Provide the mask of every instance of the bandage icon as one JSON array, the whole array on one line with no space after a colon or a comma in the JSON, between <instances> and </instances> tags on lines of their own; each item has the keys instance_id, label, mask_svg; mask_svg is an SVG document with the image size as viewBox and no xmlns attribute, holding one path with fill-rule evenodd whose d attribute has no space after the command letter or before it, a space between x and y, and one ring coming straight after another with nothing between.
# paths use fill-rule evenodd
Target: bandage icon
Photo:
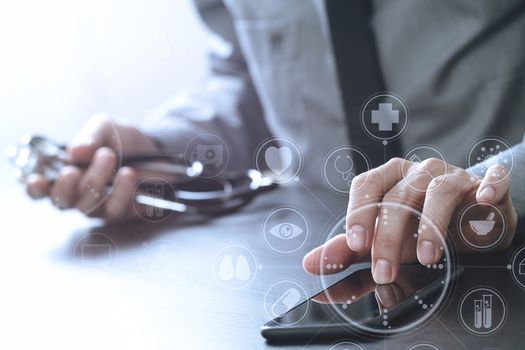
<instances>
[{"instance_id":1,"label":"bandage icon","mask_svg":"<svg viewBox=\"0 0 525 350\"><path fill-rule=\"evenodd\" d=\"M272 304L271 311L274 316L278 316L282 314L292 307L296 305L301 299L301 294L297 289L292 287L285 291L282 295L277 301Z\"/></svg>"}]
</instances>

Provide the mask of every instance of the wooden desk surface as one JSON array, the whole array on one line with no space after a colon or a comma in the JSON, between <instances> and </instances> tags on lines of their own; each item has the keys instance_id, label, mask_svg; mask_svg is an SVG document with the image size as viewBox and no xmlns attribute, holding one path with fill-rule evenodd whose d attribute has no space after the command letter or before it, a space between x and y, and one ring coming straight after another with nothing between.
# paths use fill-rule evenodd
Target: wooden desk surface
<instances>
[{"instance_id":1,"label":"wooden desk surface","mask_svg":"<svg viewBox=\"0 0 525 350\"><path fill-rule=\"evenodd\" d=\"M35 203L26 199L21 190L4 178L3 193L0 205L2 221L0 252L2 288L0 306L0 348L7 349L261 349L276 347L266 343L260 334L260 326L269 319L264 310L264 297L269 286L285 278L299 282L311 295L320 290L320 280L303 272L301 265L303 254L323 240L327 224L346 206L346 198L332 193L312 192L300 187L283 189L262 196L238 213L206 221L177 218L164 223L138 223L109 227L97 227L98 222L86 219L74 212L57 212L46 201ZM521 349L524 330L525 292L516 286L507 267L512 255L510 251L490 258L466 260L466 271L445 310L429 326L415 334L386 338L363 344L364 349L405 349L420 341L429 341L444 349ZM457 315L458 299L470 288L482 285L495 287L504 297L509 311L505 326L494 335L483 337L470 334L459 323ZM306 245L293 255L279 254L269 248L262 237L262 224L268 212L279 207L293 207L304 213L310 224L310 237ZM231 243L241 244L253 252L260 266L251 285L241 290L227 289L214 278L214 260L221 249ZM108 255L98 240L83 251L80 244L90 233L110 237L116 248ZM281 348L329 349L330 343L307 345L288 345Z\"/></svg>"}]
</instances>

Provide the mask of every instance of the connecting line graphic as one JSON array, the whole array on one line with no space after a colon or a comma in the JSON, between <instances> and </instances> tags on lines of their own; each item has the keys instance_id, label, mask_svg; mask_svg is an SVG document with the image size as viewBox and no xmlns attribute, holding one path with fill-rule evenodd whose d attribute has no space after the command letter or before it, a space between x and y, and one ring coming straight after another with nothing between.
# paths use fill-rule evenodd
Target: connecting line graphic
<instances>
[{"instance_id":1,"label":"connecting line graphic","mask_svg":"<svg viewBox=\"0 0 525 350\"><path fill-rule=\"evenodd\" d=\"M322 208L323 206L333 218L337 218L337 217L321 200L305 185L301 180L297 181L303 186L312 197L314 197L319 204L321 204Z\"/></svg>"},{"instance_id":2,"label":"connecting line graphic","mask_svg":"<svg viewBox=\"0 0 525 350\"><path fill-rule=\"evenodd\" d=\"M336 315L333 316L327 321L324 326L319 329L317 333L313 335L310 339L305 345L306 346L302 348L304 349L308 349L305 347L308 346L312 343L312 341L316 340L317 336L325 329L336 316Z\"/></svg>"},{"instance_id":3,"label":"connecting line graphic","mask_svg":"<svg viewBox=\"0 0 525 350\"><path fill-rule=\"evenodd\" d=\"M469 348L462 342L460 340L448 327L439 320L440 319L434 316L436 315L432 315L432 318L436 320L445 330L447 330L450 335L465 349L469 350Z\"/></svg>"}]
</instances>

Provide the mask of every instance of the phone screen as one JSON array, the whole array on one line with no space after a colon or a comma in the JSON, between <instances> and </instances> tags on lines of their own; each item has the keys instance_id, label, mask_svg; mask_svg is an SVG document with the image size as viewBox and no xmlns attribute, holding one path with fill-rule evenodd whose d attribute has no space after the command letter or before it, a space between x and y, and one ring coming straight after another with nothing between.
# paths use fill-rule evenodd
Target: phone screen
<instances>
[{"instance_id":1,"label":"phone screen","mask_svg":"<svg viewBox=\"0 0 525 350\"><path fill-rule=\"evenodd\" d=\"M263 336L268 338L275 334L289 333L294 331L301 332L322 332L331 328L351 328L366 334L386 334L404 330L421 323L429 318L438 308L446 293L446 288L452 274L443 264L429 266L415 265L403 265L395 282L387 285L375 285L369 267L352 273L329 287L320 293L294 307L285 313L277 317L265 325L262 330ZM460 272L456 270L454 277Z\"/></svg>"}]
</instances>

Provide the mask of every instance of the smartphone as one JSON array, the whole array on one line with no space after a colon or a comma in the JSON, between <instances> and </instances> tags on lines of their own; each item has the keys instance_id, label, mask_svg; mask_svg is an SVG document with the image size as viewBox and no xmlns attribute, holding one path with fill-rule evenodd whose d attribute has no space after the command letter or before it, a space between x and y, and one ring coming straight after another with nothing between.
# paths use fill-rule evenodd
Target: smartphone
<instances>
[{"instance_id":1,"label":"smartphone","mask_svg":"<svg viewBox=\"0 0 525 350\"><path fill-rule=\"evenodd\" d=\"M291 341L329 338L382 336L405 330L412 326L432 318L430 313L435 313L448 292L447 288L462 272L461 268L449 269L443 264L437 264L429 267L418 264L401 266L398 278L394 283L387 285L376 285L373 281L369 263L368 266L353 272L309 299L293 307L264 325L261 330L262 336L271 342L287 342Z\"/></svg>"}]
</instances>

